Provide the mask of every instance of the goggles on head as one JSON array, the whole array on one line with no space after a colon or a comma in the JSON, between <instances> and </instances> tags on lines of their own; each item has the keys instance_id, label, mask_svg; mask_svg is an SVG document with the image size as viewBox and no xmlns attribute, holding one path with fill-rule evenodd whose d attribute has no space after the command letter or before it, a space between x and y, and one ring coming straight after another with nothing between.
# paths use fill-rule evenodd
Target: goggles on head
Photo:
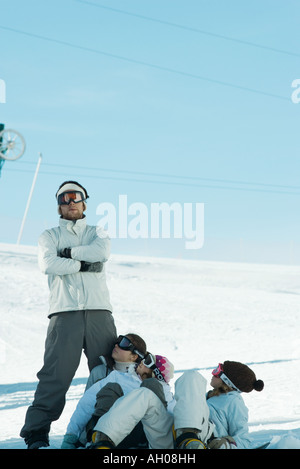
<instances>
[{"instance_id":1,"label":"goggles on head","mask_svg":"<svg viewBox=\"0 0 300 469\"><path fill-rule=\"evenodd\" d=\"M160 381L165 381L164 377L160 370L159 369L156 364L155 356L154 356L150 353L148 353L144 359L142 361L143 364L148 368L152 370L156 378Z\"/></svg>"},{"instance_id":2,"label":"goggles on head","mask_svg":"<svg viewBox=\"0 0 300 469\"><path fill-rule=\"evenodd\" d=\"M224 373L223 368L223 364L219 363L217 367L212 371L213 376L214 376L218 378L220 378L221 374Z\"/></svg>"},{"instance_id":3,"label":"goggles on head","mask_svg":"<svg viewBox=\"0 0 300 469\"><path fill-rule=\"evenodd\" d=\"M143 359L144 358L144 354L139 351L136 347L130 340L128 337L120 335L117 340L116 343L122 350L125 350L133 352L133 353L138 355L140 359Z\"/></svg>"},{"instance_id":4,"label":"goggles on head","mask_svg":"<svg viewBox=\"0 0 300 469\"><path fill-rule=\"evenodd\" d=\"M223 364L219 363L219 364L212 372L213 376L214 376L221 379L224 383L235 390L239 392L241 392L238 387L234 385L230 379L228 378L224 372L223 368Z\"/></svg>"},{"instance_id":5,"label":"goggles on head","mask_svg":"<svg viewBox=\"0 0 300 469\"><path fill-rule=\"evenodd\" d=\"M64 192L58 195L57 199L58 205L68 205L72 202L77 203L82 202L87 199L85 199L83 192L79 191L66 191L68 192Z\"/></svg>"}]
</instances>

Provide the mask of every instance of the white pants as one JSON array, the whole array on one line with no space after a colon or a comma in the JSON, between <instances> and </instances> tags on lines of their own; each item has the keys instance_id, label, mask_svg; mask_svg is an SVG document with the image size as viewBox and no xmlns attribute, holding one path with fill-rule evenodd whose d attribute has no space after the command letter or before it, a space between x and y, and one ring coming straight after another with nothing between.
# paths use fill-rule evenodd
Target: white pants
<instances>
[{"instance_id":1,"label":"white pants","mask_svg":"<svg viewBox=\"0 0 300 469\"><path fill-rule=\"evenodd\" d=\"M214 424L209 421L209 409L206 400L206 380L201 374L196 371L187 371L175 382L175 394L176 404L174 410L174 426L175 430L182 428L188 428L197 429L198 438L205 444L212 434L214 429Z\"/></svg>"},{"instance_id":2,"label":"white pants","mask_svg":"<svg viewBox=\"0 0 300 469\"><path fill-rule=\"evenodd\" d=\"M166 409L159 398L150 389L141 387L118 399L109 411L98 420L94 430L103 432L117 445L127 436L140 421L142 422L145 434L151 448L154 449L173 449L173 443L172 429L173 421L173 417Z\"/></svg>"},{"instance_id":3,"label":"white pants","mask_svg":"<svg viewBox=\"0 0 300 469\"><path fill-rule=\"evenodd\" d=\"M174 449L174 444L172 430L173 423L175 429L184 428L197 428L201 441L205 443L213 431L214 425L209 422L209 411L206 401L206 381L197 371L187 371L175 382L175 395L176 403L173 416L168 412L158 397L149 389L141 387L118 399L109 411L99 419L94 429L96 431L100 431L106 435L117 445L132 431L139 421L142 421L146 437L152 449Z\"/></svg>"}]
</instances>

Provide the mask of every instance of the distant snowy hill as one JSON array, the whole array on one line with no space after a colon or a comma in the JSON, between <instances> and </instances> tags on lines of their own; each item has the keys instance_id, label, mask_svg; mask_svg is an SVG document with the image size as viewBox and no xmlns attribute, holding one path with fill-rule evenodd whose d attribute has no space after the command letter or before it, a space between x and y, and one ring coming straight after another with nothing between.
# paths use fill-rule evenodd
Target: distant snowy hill
<instances>
[{"instance_id":1,"label":"distant snowy hill","mask_svg":"<svg viewBox=\"0 0 300 469\"><path fill-rule=\"evenodd\" d=\"M174 381L187 369L198 369L206 378L209 386L211 371L218 363L228 359L247 363L265 383L265 390L260 393L243 394L250 415L250 430L255 444L271 440L270 448L300 448L300 411L299 392L300 336L299 315L300 293L300 266L261 265L178 260L113 255L106 266L107 275L118 333L136 332L144 337L151 352L167 356L174 364L176 371ZM37 382L36 373L41 368L47 327L48 295L47 277L39 271L37 263L37 252L35 247L0 244L0 368L0 448L25 448L23 440L19 438L19 432L23 424L26 410L32 401ZM66 406L60 419L51 426L51 447L59 448L70 417L83 391L88 373L84 355L82 361L68 393Z\"/></svg>"}]
</instances>

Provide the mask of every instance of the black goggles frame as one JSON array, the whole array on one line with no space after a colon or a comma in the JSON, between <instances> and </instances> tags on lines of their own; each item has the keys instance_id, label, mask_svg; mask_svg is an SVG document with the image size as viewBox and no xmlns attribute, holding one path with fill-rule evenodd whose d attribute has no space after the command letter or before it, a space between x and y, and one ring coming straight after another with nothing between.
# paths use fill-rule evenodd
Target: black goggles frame
<instances>
[{"instance_id":1,"label":"black goggles frame","mask_svg":"<svg viewBox=\"0 0 300 469\"><path fill-rule=\"evenodd\" d=\"M86 200L82 191L72 190L74 191L66 191L57 196L57 201L58 205L69 205L71 202L78 203L82 202ZM75 199L74 197L68 197L68 194L74 194L76 195ZM79 195L80 196L80 200L77 200L77 196Z\"/></svg>"},{"instance_id":2,"label":"black goggles frame","mask_svg":"<svg viewBox=\"0 0 300 469\"><path fill-rule=\"evenodd\" d=\"M152 370L155 375L156 379L160 380L158 381L164 381L165 383L165 379L163 375L159 369L156 365L155 361L155 357L150 353L148 353L144 359L142 361L143 364L148 368Z\"/></svg>"},{"instance_id":3,"label":"black goggles frame","mask_svg":"<svg viewBox=\"0 0 300 469\"><path fill-rule=\"evenodd\" d=\"M121 335L120 335L117 340L116 343L121 349L126 350L138 355L141 360L144 359L145 355L137 349L135 345L132 343L128 337Z\"/></svg>"}]
</instances>

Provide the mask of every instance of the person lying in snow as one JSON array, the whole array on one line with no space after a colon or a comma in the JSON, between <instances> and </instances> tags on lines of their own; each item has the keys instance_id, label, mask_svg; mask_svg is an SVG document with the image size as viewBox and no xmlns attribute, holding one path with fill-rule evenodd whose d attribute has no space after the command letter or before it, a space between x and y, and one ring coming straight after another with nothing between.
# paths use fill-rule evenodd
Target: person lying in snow
<instances>
[{"instance_id":1,"label":"person lying in snow","mask_svg":"<svg viewBox=\"0 0 300 469\"><path fill-rule=\"evenodd\" d=\"M102 364L93 368L90 374L84 394L80 400L71 418L62 444L62 448L73 448L83 446L86 442L86 427L91 419L96 401L96 395L105 384L109 382L125 382L127 386L126 391L128 392L138 386L140 382L135 371L136 364L143 358L146 353L147 349L145 341L139 336L133 333L129 333L124 336L119 336L110 356L100 357ZM124 380L125 375L127 379Z\"/></svg>"},{"instance_id":2,"label":"person lying in snow","mask_svg":"<svg viewBox=\"0 0 300 469\"><path fill-rule=\"evenodd\" d=\"M142 385L141 382L146 376L141 377L138 373L138 365L143 357L146 355L145 346L142 352L135 347L136 342L134 334L128 334L125 336L121 336L113 350L112 357L117 360L113 370L105 377L104 377L92 385L92 381L95 377L100 375L100 369L97 370L89 381L84 394L80 400L69 422L61 447L63 449L73 449L83 446L90 441L93 432L93 428L101 415L108 411L115 401L117 399ZM147 441L144 434L142 425L138 423L119 445L120 448L127 448L133 445L136 447L143 447L147 446ZM168 401L172 401L173 397L169 387L162 388L158 380L148 380L147 385L151 387L153 394L157 392L161 399ZM158 364L164 374L164 370L160 363ZM163 357L159 358L164 361Z\"/></svg>"},{"instance_id":3,"label":"person lying in snow","mask_svg":"<svg viewBox=\"0 0 300 469\"><path fill-rule=\"evenodd\" d=\"M174 410L175 402L169 383L173 376L174 367L167 358L159 355L153 355L147 352L145 358L136 367L136 372L140 379L140 387L146 388L161 401L163 405L170 413ZM100 391L97 395L97 399L93 417L90 421L87 427L88 431L87 441L90 442L93 434L93 428L99 418L107 412L119 398L124 395L122 388L118 383L107 383ZM117 445L117 449L144 449L149 447L147 439L144 432L142 423L138 422L128 436ZM87 447L93 449L95 445L92 444Z\"/></svg>"},{"instance_id":4,"label":"person lying in snow","mask_svg":"<svg viewBox=\"0 0 300 469\"><path fill-rule=\"evenodd\" d=\"M248 430L248 410L241 396L241 392L261 391L264 386L263 381L257 380L255 374L247 365L232 361L226 361L211 372L213 376L211 382L212 390L206 394L206 379L196 371L186 371L175 383L175 396L176 404L173 411L173 415L166 409L156 395L151 390L144 388L135 389L125 396L117 400L112 408L98 420L93 437L95 449L114 448L134 427L137 422L142 422L146 437L152 449L212 449L244 449L249 447L251 442Z\"/></svg>"}]
</instances>

